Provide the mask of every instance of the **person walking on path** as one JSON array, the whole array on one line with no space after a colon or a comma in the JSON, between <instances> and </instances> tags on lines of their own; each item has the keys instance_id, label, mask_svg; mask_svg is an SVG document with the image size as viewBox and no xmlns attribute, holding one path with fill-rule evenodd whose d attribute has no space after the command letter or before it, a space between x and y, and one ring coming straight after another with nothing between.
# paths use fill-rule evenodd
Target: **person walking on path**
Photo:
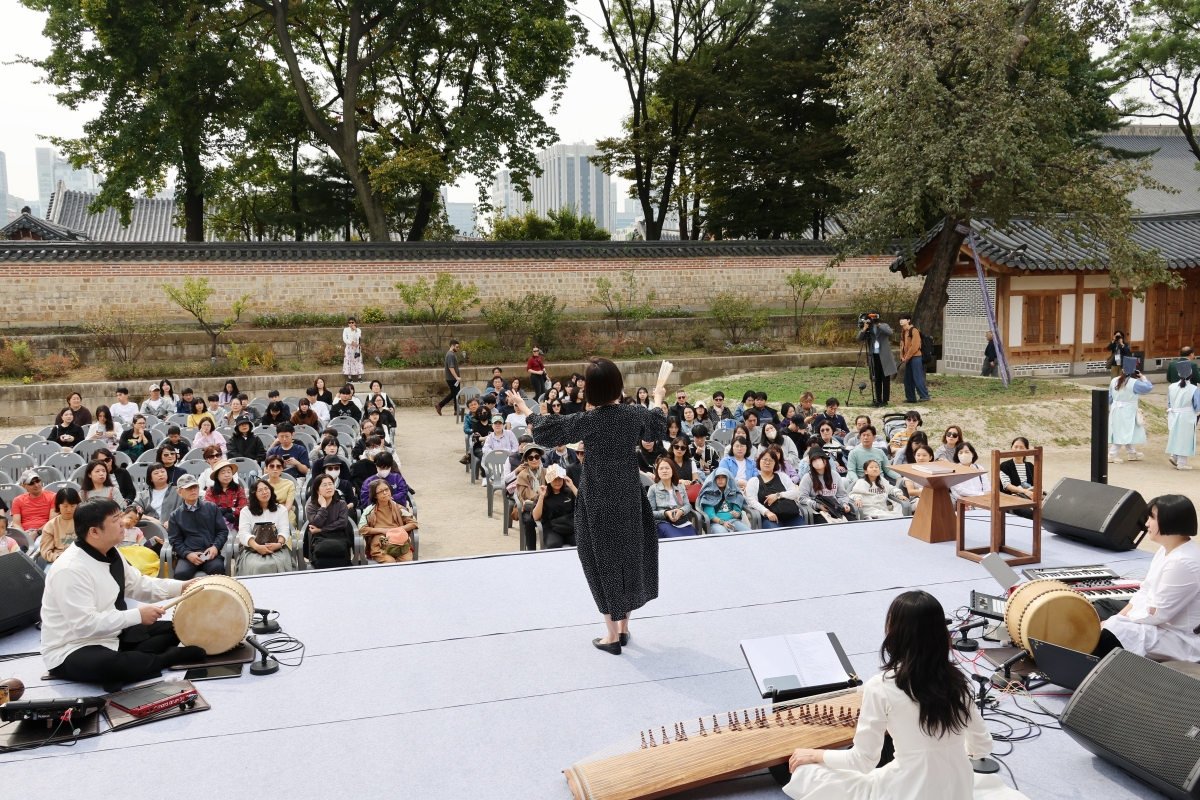
<instances>
[{"instance_id":1,"label":"person walking on path","mask_svg":"<svg viewBox=\"0 0 1200 800\"><path fill-rule=\"evenodd\" d=\"M1127 449L1126 459L1132 461L1143 459L1143 454L1135 450L1135 445L1147 443L1146 433L1137 395L1148 394L1154 386L1145 379L1137 368L1137 358L1130 356L1123 359L1121 377L1111 379L1109 390L1110 410L1109 427L1109 463L1122 463L1119 453L1122 445Z\"/></svg>"},{"instance_id":2,"label":"person walking on path","mask_svg":"<svg viewBox=\"0 0 1200 800\"><path fill-rule=\"evenodd\" d=\"M435 401L434 406L438 414L442 415L442 408L446 405L454 403L461 387L461 382L457 355L460 345L459 341L452 339L444 363L444 376L449 389L448 395L439 401Z\"/></svg>"},{"instance_id":3,"label":"person walking on path","mask_svg":"<svg viewBox=\"0 0 1200 800\"><path fill-rule=\"evenodd\" d=\"M911 314L905 313L898 318L901 329L901 342L900 357L905 370L903 379L907 403L926 402L930 399L926 385L924 364L922 351L923 345L921 333L912 323Z\"/></svg>"},{"instance_id":4,"label":"person walking on path","mask_svg":"<svg viewBox=\"0 0 1200 800\"><path fill-rule=\"evenodd\" d=\"M1165 450L1169 455L1172 463L1179 470L1191 470L1192 466L1188 465L1187 460L1195 455L1197 417L1200 412L1200 392L1190 380L1193 375L1192 361L1184 359L1175 364L1177 381L1168 385L1168 439Z\"/></svg>"},{"instance_id":5,"label":"person walking on path","mask_svg":"<svg viewBox=\"0 0 1200 800\"><path fill-rule=\"evenodd\" d=\"M520 414L525 414L538 444L547 448L583 441L587 449L575 509L575 529L578 555L595 603L605 619L606 636L593 640L594 647L616 655L629 640L628 615L658 596L658 531L639 473L636 449L639 440L657 441L667 437L667 422L660 408L666 391L656 387L651 408L635 404L620 404L624 382L619 368L609 359L592 357L585 373L588 410L572 415L543 415L530 410L522 397L510 391L508 400Z\"/></svg>"},{"instance_id":6,"label":"person walking on path","mask_svg":"<svg viewBox=\"0 0 1200 800\"><path fill-rule=\"evenodd\" d=\"M986 377L995 377L997 374L997 367L998 355L993 333L989 330L985 334L987 342L984 353L983 368L982 366L981 376Z\"/></svg>"}]
</instances>

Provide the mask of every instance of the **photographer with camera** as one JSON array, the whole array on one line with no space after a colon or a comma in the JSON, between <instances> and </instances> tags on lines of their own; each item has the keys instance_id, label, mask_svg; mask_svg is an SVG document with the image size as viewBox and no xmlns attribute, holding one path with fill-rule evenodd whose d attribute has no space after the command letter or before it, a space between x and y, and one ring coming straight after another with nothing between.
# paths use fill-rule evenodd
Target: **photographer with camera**
<instances>
[{"instance_id":1,"label":"photographer with camera","mask_svg":"<svg viewBox=\"0 0 1200 800\"><path fill-rule=\"evenodd\" d=\"M859 319L860 330L856 338L865 344L868 351L873 387L873 407L888 406L890 399L890 388L892 376L898 371L890 346L890 338L893 332L890 326L882 321L878 313L873 312L860 314Z\"/></svg>"},{"instance_id":2,"label":"photographer with camera","mask_svg":"<svg viewBox=\"0 0 1200 800\"><path fill-rule=\"evenodd\" d=\"M1124 359L1132 356L1132 351L1122 331L1118 330L1113 333L1111 342L1107 347L1111 354L1108 363L1110 370L1110 377L1117 378L1122 375L1122 366Z\"/></svg>"}]
</instances>

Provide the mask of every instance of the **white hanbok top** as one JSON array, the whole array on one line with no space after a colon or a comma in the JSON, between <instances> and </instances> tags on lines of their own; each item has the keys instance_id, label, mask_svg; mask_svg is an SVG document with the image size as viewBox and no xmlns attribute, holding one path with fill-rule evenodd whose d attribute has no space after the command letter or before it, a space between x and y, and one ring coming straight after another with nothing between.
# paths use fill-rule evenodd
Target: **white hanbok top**
<instances>
[{"instance_id":1,"label":"white hanbok top","mask_svg":"<svg viewBox=\"0 0 1200 800\"><path fill-rule=\"evenodd\" d=\"M1200 549L1195 542L1188 542L1167 553L1163 547L1155 554L1146 578L1130 602L1132 607L1127 615L1114 615L1103 623L1103 627L1111 631L1130 652L1160 661L1173 660L1200 662L1200 636L1192 632L1200 622Z\"/></svg>"},{"instance_id":2,"label":"white hanbok top","mask_svg":"<svg viewBox=\"0 0 1200 800\"><path fill-rule=\"evenodd\" d=\"M992 738L975 706L971 705L971 716L965 729L934 739L921 731L919 722L920 706L895 685L893 673L876 674L863 686L861 711L852 749L846 750L825 750L823 764L806 765L797 769L784 791L791 798L813 800L967 800L974 796L975 781L970 758L980 758L992 752ZM877 769L886 733L890 733L895 747L895 760Z\"/></svg>"}]
</instances>

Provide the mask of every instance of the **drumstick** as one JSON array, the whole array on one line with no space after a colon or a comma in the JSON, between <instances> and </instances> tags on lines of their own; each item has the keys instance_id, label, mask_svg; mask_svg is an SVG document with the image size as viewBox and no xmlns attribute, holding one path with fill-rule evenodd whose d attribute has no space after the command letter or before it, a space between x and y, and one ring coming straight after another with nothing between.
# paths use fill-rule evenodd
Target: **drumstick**
<instances>
[{"instance_id":1,"label":"drumstick","mask_svg":"<svg viewBox=\"0 0 1200 800\"><path fill-rule=\"evenodd\" d=\"M186 598L194 594L204 591L208 587L201 586L184 593L161 606L160 607L163 611L168 610L176 605Z\"/></svg>"}]
</instances>

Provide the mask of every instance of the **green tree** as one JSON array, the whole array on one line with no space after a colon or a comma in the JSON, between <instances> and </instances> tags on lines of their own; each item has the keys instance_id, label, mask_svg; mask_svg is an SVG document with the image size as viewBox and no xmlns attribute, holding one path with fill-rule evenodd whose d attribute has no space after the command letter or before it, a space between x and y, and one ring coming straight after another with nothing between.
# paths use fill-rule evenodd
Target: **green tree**
<instances>
[{"instance_id":1,"label":"green tree","mask_svg":"<svg viewBox=\"0 0 1200 800\"><path fill-rule=\"evenodd\" d=\"M769 312L764 309L755 310L750 297L732 292L724 291L713 295L709 302L709 310L715 325L725 336L729 343L736 345L742 343L743 338L764 328L769 321Z\"/></svg>"},{"instance_id":2,"label":"green tree","mask_svg":"<svg viewBox=\"0 0 1200 800\"><path fill-rule=\"evenodd\" d=\"M205 200L213 187L211 165L245 100L246 75L256 75L260 68L250 48L219 7L196 0L104 0L95 3L72 0L21 0L26 7L49 14L43 32L53 45L47 58L30 62L45 70L48 82L58 88L57 101L73 110L97 102L99 112L83 126L85 135L77 139L52 138L76 166L90 165L105 176L92 212L111 206L119 210L124 224L129 225L135 189L155 194L163 189L170 169L178 172L177 200L182 208L187 241L203 241Z\"/></svg>"},{"instance_id":3,"label":"green tree","mask_svg":"<svg viewBox=\"0 0 1200 800\"><path fill-rule=\"evenodd\" d=\"M519 300L498 300L484 306L481 315L494 332L503 347L512 350L532 345L538 345L544 349L554 346L557 342L564 307L552 293L527 293Z\"/></svg>"},{"instance_id":4,"label":"green tree","mask_svg":"<svg viewBox=\"0 0 1200 800\"><path fill-rule=\"evenodd\" d=\"M596 278L596 292L590 298L593 302L604 307L606 316L614 320L617 330L621 331L626 321L639 322L648 318L653 311L656 294L653 289L643 295L636 272L632 270L625 270L620 273L619 281L615 283L606 277Z\"/></svg>"},{"instance_id":5,"label":"green tree","mask_svg":"<svg viewBox=\"0 0 1200 800\"><path fill-rule=\"evenodd\" d=\"M806 307L815 295L816 301L808 311L808 315L815 313L821 302L826 291L834 285L835 279L833 275L828 273L816 273L798 267L786 277L785 281L791 293L792 301L795 336L799 341L801 328L805 317Z\"/></svg>"},{"instance_id":6,"label":"green tree","mask_svg":"<svg viewBox=\"0 0 1200 800\"><path fill-rule=\"evenodd\" d=\"M250 6L266 13L272 44L283 59L306 122L341 163L355 191L372 241L388 241L392 229L405 229L407 240L420 240L438 208L438 188L464 172L492 174L505 157L522 185L537 170L532 153L554 141L554 133L534 103L548 93L556 103L575 51L585 38L581 20L569 13L567 0L530 0L521 3L481 0L314 0L297 5L285 0L246 0Z\"/></svg>"},{"instance_id":7,"label":"green tree","mask_svg":"<svg viewBox=\"0 0 1200 800\"><path fill-rule=\"evenodd\" d=\"M755 237L761 239L810 236L825 239L826 217L844 198L830 178L847 171L849 148L837 129L844 121L841 101L831 87L835 66L833 50L843 43L861 9L861 0L776 0L765 22L742 46L731 51L719 68L713 99L701 113L698 126L697 189L693 196L703 198L703 206L693 201L692 237L697 238L699 223L718 237Z\"/></svg>"},{"instance_id":8,"label":"green tree","mask_svg":"<svg viewBox=\"0 0 1200 800\"><path fill-rule=\"evenodd\" d=\"M442 350L446 327L461 320L466 311L481 303L475 285L465 285L451 274L438 272L432 284L424 276L411 283L400 282L395 285L402 301L421 326L426 337L437 350Z\"/></svg>"},{"instance_id":9,"label":"green tree","mask_svg":"<svg viewBox=\"0 0 1200 800\"><path fill-rule=\"evenodd\" d=\"M243 295L233 303L230 315L218 321L213 316L213 312L209 301L215 292L206 277L196 278L185 276L182 288L163 283L160 287L172 302L195 318L200 326L211 339L211 357L216 359L219 337L239 322L241 316L251 307L248 295Z\"/></svg>"},{"instance_id":10,"label":"green tree","mask_svg":"<svg viewBox=\"0 0 1200 800\"><path fill-rule=\"evenodd\" d=\"M549 219L540 217L535 211L529 210L520 216L497 217L493 220L487 239L494 241L528 241L551 240L576 241L585 240L610 240L609 231L597 226L595 219L589 215L579 215L569 206L556 211L549 211Z\"/></svg>"},{"instance_id":11,"label":"green tree","mask_svg":"<svg viewBox=\"0 0 1200 800\"><path fill-rule=\"evenodd\" d=\"M1131 101L1121 110L1125 116L1170 119L1179 127L1195 157L1200 161L1200 143L1197 139L1192 117L1200 83L1200 4L1189 0L1140 0L1131 6L1132 21L1127 36L1114 48L1109 62L1125 87L1135 84L1149 93L1151 101Z\"/></svg>"},{"instance_id":12,"label":"green tree","mask_svg":"<svg viewBox=\"0 0 1200 800\"><path fill-rule=\"evenodd\" d=\"M767 0L646 0L599 0L608 49L602 53L623 79L632 109L624 124L624 135L599 141L596 160L610 174L619 174L632 181L631 196L636 196L642 207L648 240L659 240L666 217L673 209L673 196L679 180L678 170L691 144L699 115L714 94L714 77L722 61L758 26Z\"/></svg>"},{"instance_id":13,"label":"green tree","mask_svg":"<svg viewBox=\"0 0 1200 800\"><path fill-rule=\"evenodd\" d=\"M853 174L843 183L851 198L842 216L848 231L839 241L843 253L884 250L895 236L917 237L939 220L942 227L915 311L914 325L929 332L938 329L949 280L971 220L988 219L1003 230L1018 216L1048 228L1059 245L1088 241L1086 265L1107 267L1114 287L1125 279L1138 296L1157 282L1176 283L1157 251L1146 252L1131 239L1135 229L1125 195L1138 185L1153 185L1145 163L1116 160L1094 143L1098 125L1095 84L1087 78L1091 65L1088 46L1107 31L1103 14L1077 24L1069 6L1049 0L1027 0L1017 7L1004 0L904 0L875 4L850 37L851 54L835 82L847 101L846 139L853 149ZM1115 124L1115 112L1103 122Z\"/></svg>"}]
</instances>

